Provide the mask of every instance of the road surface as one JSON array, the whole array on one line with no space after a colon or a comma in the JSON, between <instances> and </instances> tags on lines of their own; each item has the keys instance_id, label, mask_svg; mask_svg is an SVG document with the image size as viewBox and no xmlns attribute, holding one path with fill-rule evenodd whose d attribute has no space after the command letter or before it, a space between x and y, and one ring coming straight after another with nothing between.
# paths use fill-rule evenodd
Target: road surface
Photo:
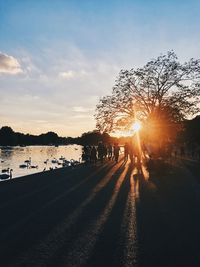
<instances>
[{"instance_id":1,"label":"road surface","mask_svg":"<svg viewBox=\"0 0 200 267\"><path fill-rule=\"evenodd\" d=\"M162 173L148 180L148 174L143 166L140 170L128 162L121 161L117 164L109 162L96 166L79 166L72 170L63 169L37 174L0 183L0 266L36 266L97 267L139 266L143 267L200 266L200 162L176 159L172 161L169 167Z\"/></svg>"}]
</instances>

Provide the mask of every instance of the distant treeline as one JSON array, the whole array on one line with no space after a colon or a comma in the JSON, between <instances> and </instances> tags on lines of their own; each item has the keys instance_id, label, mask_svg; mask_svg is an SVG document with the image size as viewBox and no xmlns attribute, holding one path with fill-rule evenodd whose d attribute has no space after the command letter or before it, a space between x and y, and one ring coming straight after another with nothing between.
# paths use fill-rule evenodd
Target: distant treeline
<instances>
[{"instance_id":1,"label":"distant treeline","mask_svg":"<svg viewBox=\"0 0 200 267\"><path fill-rule=\"evenodd\" d=\"M190 120L186 120L184 123L184 129L181 135L180 136L181 140L185 141L186 142L195 143L200 145L200 115L199 115L194 118L195 119Z\"/></svg>"},{"instance_id":2,"label":"distant treeline","mask_svg":"<svg viewBox=\"0 0 200 267\"><path fill-rule=\"evenodd\" d=\"M0 130L0 145L3 146L29 145L65 145L69 144L92 145L97 145L101 141L105 143L114 143L116 142L120 144L124 144L129 139L125 137L118 138L112 137L106 133L101 133L96 130L84 133L79 137L59 137L55 132L50 132L38 135L25 134L13 131L11 127L3 126ZM192 120L188 120L183 123L183 129L182 134L178 135L177 142L188 142L200 144L200 116L198 116Z\"/></svg>"},{"instance_id":3,"label":"distant treeline","mask_svg":"<svg viewBox=\"0 0 200 267\"><path fill-rule=\"evenodd\" d=\"M79 137L74 138L72 137L59 137L56 133L52 132L48 132L43 134L37 135L25 134L13 131L12 127L4 126L0 129L0 145L3 146L7 146L28 145L65 145L69 144L92 145L97 145L99 141L106 142L115 142L119 140L110 136L106 133L102 134L99 132L95 130L90 132L84 133Z\"/></svg>"}]
</instances>

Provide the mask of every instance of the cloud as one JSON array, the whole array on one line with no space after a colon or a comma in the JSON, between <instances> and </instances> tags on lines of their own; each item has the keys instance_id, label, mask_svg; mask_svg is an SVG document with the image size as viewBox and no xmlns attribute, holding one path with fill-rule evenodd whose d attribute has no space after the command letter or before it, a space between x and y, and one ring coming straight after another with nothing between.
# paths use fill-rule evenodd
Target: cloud
<instances>
[{"instance_id":1,"label":"cloud","mask_svg":"<svg viewBox=\"0 0 200 267\"><path fill-rule=\"evenodd\" d=\"M100 97L110 92L116 76L120 69L118 63L106 56L101 56L91 57L74 45L71 46L54 47L49 51L44 50L47 48L41 49L41 53L35 54L29 51L22 49L14 53L20 60L20 64L24 74L17 77L13 74L12 77L5 75L5 79L1 79L0 100L0 116L5 118L1 120L1 124L5 124L10 122L10 125L17 128L23 127L25 132L38 133L49 131L50 129L63 135L70 136L76 136L83 132L86 132L95 128L94 114L96 105ZM42 125L39 121L47 121ZM35 127L31 128L31 123Z\"/></svg>"},{"instance_id":2,"label":"cloud","mask_svg":"<svg viewBox=\"0 0 200 267\"><path fill-rule=\"evenodd\" d=\"M59 77L63 78L64 79L68 79L66 80L71 79L75 77L75 72L70 70L71 71L61 72L59 73Z\"/></svg>"},{"instance_id":3,"label":"cloud","mask_svg":"<svg viewBox=\"0 0 200 267\"><path fill-rule=\"evenodd\" d=\"M23 72L21 68L20 64L17 59L13 57L8 55L1 52L0 53L0 73L9 74L17 74Z\"/></svg>"},{"instance_id":4,"label":"cloud","mask_svg":"<svg viewBox=\"0 0 200 267\"><path fill-rule=\"evenodd\" d=\"M84 70L79 70L73 71L75 70L68 70L70 71L59 72L58 76L63 79L68 80L76 78L81 78L86 77L88 73Z\"/></svg>"},{"instance_id":5,"label":"cloud","mask_svg":"<svg viewBox=\"0 0 200 267\"><path fill-rule=\"evenodd\" d=\"M73 109L73 111L83 113L85 113L93 111L93 108L89 108L81 106L74 106Z\"/></svg>"}]
</instances>

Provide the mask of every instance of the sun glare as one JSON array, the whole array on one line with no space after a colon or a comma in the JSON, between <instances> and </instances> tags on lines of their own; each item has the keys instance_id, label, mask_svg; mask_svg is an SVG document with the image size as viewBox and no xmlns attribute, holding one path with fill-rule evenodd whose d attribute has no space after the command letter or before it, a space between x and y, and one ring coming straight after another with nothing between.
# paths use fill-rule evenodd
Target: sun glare
<instances>
[{"instance_id":1,"label":"sun glare","mask_svg":"<svg viewBox=\"0 0 200 267\"><path fill-rule=\"evenodd\" d=\"M132 129L136 132L138 132L141 128L141 124L138 122L134 122L132 126Z\"/></svg>"},{"instance_id":2,"label":"sun glare","mask_svg":"<svg viewBox=\"0 0 200 267\"><path fill-rule=\"evenodd\" d=\"M122 137L129 137L136 133L138 133L141 128L141 123L138 121L133 123L131 128L128 130L121 130L121 131L119 130L112 133L111 132L111 136L119 138Z\"/></svg>"},{"instance_id":3,"label":"sun glare","mask_svg":"<svg viewBox=\"0 0 200 267\"><path fill-rule=\"evenodd\" d=\"M131 136L131 132L129 131L115 131L115 132L110 134L112 135L110 136L119 138L122 137L130 137Z\"/></svg>"}]
</instances>

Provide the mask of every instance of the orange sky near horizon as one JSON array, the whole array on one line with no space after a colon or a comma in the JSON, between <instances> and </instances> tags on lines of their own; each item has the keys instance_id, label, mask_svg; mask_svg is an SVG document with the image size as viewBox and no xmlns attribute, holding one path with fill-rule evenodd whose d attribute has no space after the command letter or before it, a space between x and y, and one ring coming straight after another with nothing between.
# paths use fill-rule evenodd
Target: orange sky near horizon
<instances>
[{"instance_id":1,"label":"orange sky near horizon","mask_svg":"<svg viewBox=\"0 0 200 267\"><path fill-rule=\"evenodd\" d=\"M112 90L120 70L142 67L149 61L168 51L174 50L181 62L200 57L200 18L199 14L200 2L192 0L172 1L134 1L130 0L120 1L64 1L60 0L54 1L15 0L11 1L0 1L0 127L8 126L17 132L28 133L37 135L51 131L65 137L69 136L74 137L80 136L82 133L94 130L96 123L94 117L96 105L101 97L112 94Z\"/></svg>"}]
</instances>

